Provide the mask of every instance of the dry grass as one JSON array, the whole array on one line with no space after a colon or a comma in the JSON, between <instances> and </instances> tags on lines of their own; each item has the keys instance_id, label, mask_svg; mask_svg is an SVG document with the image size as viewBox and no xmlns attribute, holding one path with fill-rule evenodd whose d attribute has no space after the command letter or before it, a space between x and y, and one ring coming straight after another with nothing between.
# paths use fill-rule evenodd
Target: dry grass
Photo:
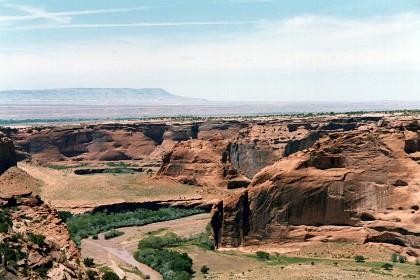
<instances>
[{"instance_id":1,"label":"dry grass","mask_svg":"<svg viewBox=\"0 0 420 280\"><path fill-rule=\"evenodd\" d=\"M136 172L132 174L109 174L75 175L72 169L66 169L58 170L27 163L19 163L19 167L38 180L41 183L35 184L31 188L34 193L40 194L43 199L55 207L59 208L86 207L109 203L175 199L193 199L202 198L201 192L204 188L186 185L170 181L164 182L149 180L149 174Z\"/></svg>"}]
</instances>

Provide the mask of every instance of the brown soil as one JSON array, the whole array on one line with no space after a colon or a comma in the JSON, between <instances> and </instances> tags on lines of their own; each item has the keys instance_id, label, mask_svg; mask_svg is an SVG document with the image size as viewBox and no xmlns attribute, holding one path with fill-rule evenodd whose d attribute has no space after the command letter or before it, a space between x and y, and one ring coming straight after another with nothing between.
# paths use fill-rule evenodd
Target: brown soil
<instances>
[{"instance_id":1,"label":"brown soil","mask_svg":"<svg viewBox=\"0 0 420 280\"><path fill-rule=\"evenodd\" d=\"M78 175L74 174L73 169L56 170L51 168L45 167L30 163L18 163L20 168L38 180L36 184L31 184L30 188L34 193L40 194L43 199L55 208L62 210L70 210L73 212L81 212L90 210L97 206L125 202L137 202L167 200L187 200L200 199L208 201L223 197L230 192L227 190L222 190L210 187L201 187L189 185L185 185L171 180L161 181L150 180L149 174L142 172L138 172L131 174L106 174Z\"/></svg>"}]
</instances>

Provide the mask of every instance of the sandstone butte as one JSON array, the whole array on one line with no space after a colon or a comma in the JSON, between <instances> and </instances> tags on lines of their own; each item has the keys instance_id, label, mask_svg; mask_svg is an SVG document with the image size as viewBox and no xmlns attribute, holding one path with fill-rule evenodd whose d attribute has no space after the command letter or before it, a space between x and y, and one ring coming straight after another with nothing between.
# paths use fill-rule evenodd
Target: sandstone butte
<instances>
[{"instance_id":1,"label":"sandstone butte","mask_svg":"<svg viewBox=\"0 0 420 280\"><path fill-rule=\"evenodd\" d=\"M81 254L70 237L67 227L59 217L56 210L52 209L43 202L39 196L31 196L29 191L22 188L16 188L2 183L0 190L0 211L2 218L2 224L9 224L9 229L0 231L0 240L2 252L0 267L0 274L7 279L39 279L43 268L48 268L47 276L51 279L78 279L87 277L87 269L83 264ZM0 178L16 166L16 154L14 146L10 139L0 135L0 164L1 168ZM20 260L16 262L5 258L14 254L21 254ZM45 236L44 240L31 239L31 236Z\"/></svg>"},{"instance_id":2,"label":"sandstone butte","mask_svg":"<svg viewBox=\"0 0 420 280\"><path fill-rule=\"evenodd\" d=\"M235 247L259 244L315 241L347 241L388 243L401 246L408 255L419 256L420 250L420 125L417 119L384 119L375 124L361 126L355 130L325 133L312 148L292 154L261 170L255 175L247 188L239 190L214 205L212 211L212 220L213 236L218 247Z\"/></svg>"}]
</instances>

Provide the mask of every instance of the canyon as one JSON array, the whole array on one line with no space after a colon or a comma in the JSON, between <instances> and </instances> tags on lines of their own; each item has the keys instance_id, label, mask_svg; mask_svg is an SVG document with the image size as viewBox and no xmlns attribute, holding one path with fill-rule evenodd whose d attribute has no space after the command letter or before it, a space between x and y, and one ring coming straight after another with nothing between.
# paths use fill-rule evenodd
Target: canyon
<instances>
[{"instance_id":1,"label":"canyon","mask_svg":"<svg viewBox=\"0 0 420 280\"><path fill-rule=\"evenodd\" d=\"M36 201L36 213L49 212L47 222L56 223L58 232L64 233L63 242L72 244L65 233L66 229L49 207L79 213L87 211L126 211L142 207L153 209L162 207L201 208L211 213L212 239L219 250L229 249L295 247L332 243L378 244L413 260L420 256L420 116L366 114L361 116L269 116L265 117L197 118L181 120L160 119L141 121L128 121L0 128L0 167L4 174L0 176L1 195L7 201L23 201L22 208L29 211L26 200ZM75 274L65 269L65 263L53 265L62 268L59 273ZM80 257L75 250L66 258L74 260ZM47 199L47 203L41 202L40 194ZM75 268L77 272L84 273L82 268Z\"/></svg>"}]
</instances>

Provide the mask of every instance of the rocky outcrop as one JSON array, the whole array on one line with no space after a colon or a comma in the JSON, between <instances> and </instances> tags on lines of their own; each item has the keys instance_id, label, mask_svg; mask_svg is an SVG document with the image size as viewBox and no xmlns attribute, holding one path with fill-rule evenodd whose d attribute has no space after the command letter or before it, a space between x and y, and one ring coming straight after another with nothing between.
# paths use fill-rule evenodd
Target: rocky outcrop
<instances>
[{"instance_id":1,"label":"rocky outcrop","mask_svg":"<svg viewBox=\"0 0 420 280\"><path fill-rule=\"evenodd\" d=\"M158 173L158 177L163 176L170 177L180 182L193 185L222 187L231 188L246 187L249 183L249 179L239 174L230 162L229 156L230 144L228 140L224 139L222 135L218 134L207 140L191 140L177 143L171 152L166 154L161 167Z\"/></svg>"},{"instance_id":2,"label":"rocky outcrop","mask_svg":"<svg viewBox=\"0 0 420 280\"><path fill-rule=\"evenodd\" d=\"M235 136L239 130L248 124L237 121L218 121L196 122L168 123L155 121L157 122L142 122L101 124L49 127L35 127L14 129L8 128L2 129L15 143L19 149L31 155L33 159L42 164L61 161L107 161L148 159L160 161L163 155L171 150L177 142L200 138L209 139L214 133L219 132L226 138Z\"/></svg>"},{"instance_id":3,"label":"rocky outcrop","mask_svg":"<svg viewBox=\"0 0 420 280\"><path fill-rule=\"evenodd\" d=\"M386 129L367 128L349 132L331 133L319 140L313 148L291 155L260 171L253 179L249 187L234 194L214 206L212 217L213 232L217 245L224 247L232 247L270 242L278 242L320 240L334 241L353 240L361 242L383 242L420 249L420 214L419 210L420 200L420 167L406 151L407 133L412 138L407 129L390 131Z\"/></svg>"},{"instance_id":4,"label":"rocky outcrop","mask_svg":"<svg viewBox=\"0 0 420 280\"><path fill-rule=\"evenodd\" d=\"M8 138L6 138L4 134L0 132L0 175L8 169L13 166L16 166L17 161L17 157L14 145L12 141Z\"/></svg>"},{"instance_id":5,"label":"rocky outcrop","mask_svg":"<svg viewBox=\"0 0 420 280\"><path fill-rule=\"evenodd\" d=\"M230 150L230 158L233 165L237 170L249 178L251 178L258 172L265 167L274 163L284 157L299 151L312 147L319 137L319 133L309 131L299 125L299 128L290 133L286 124L278 123L271 124L262 122L253 126L242 129L239 133L238 137L233 140Z\"/></svg>"},{"instance_id":6,"label":"rocky outcrop","mask_svg":"<svg viewBox=\"0 0 420 280\"><path fill-rule=\"evenodd\" d=\"M3 197L0 200L1 207L0 210L1 221L0 236L0 247L1 253L0 262L0 275L8 279L82 279L87 279L87 269L84 265L80 253L71 239L66 226L58 216L56 211L51 209L37 196Z\"/></svg>"},{"instance_id":7,"label":"rocky outcrop","mask_svg":"<svg viewBox=\"0 0 420 280\"><path fill-rule=\"evenodd\" d=\"M318 117L314 119L304 118L274 118L262 118L214 119L190 121L136 121L109 123L16 128L0 128L6 135L14 141L20 153L18 157L22 160L28 159L30 154L32 159L42 164L61 161L91 161L146 160L159 163L164 155L172 150L175 144L179 142L197 139L208 140L217 132L235 144L232 153L232 163L246 175L250 178L263 167L273 163L283 156L310 147L317 138L318 132L322 132L334 130L351 130L370 123L374 123L380 118L376 117L333 118L329 117ZM241 160L236 160L239 153ZM240 155L247 150L247 154ZM284 145L291 142L286 148ZM267 163L263 162L267 157ZM243 166L238 165L243 162Z\"/></svg>"}]
</instances>

